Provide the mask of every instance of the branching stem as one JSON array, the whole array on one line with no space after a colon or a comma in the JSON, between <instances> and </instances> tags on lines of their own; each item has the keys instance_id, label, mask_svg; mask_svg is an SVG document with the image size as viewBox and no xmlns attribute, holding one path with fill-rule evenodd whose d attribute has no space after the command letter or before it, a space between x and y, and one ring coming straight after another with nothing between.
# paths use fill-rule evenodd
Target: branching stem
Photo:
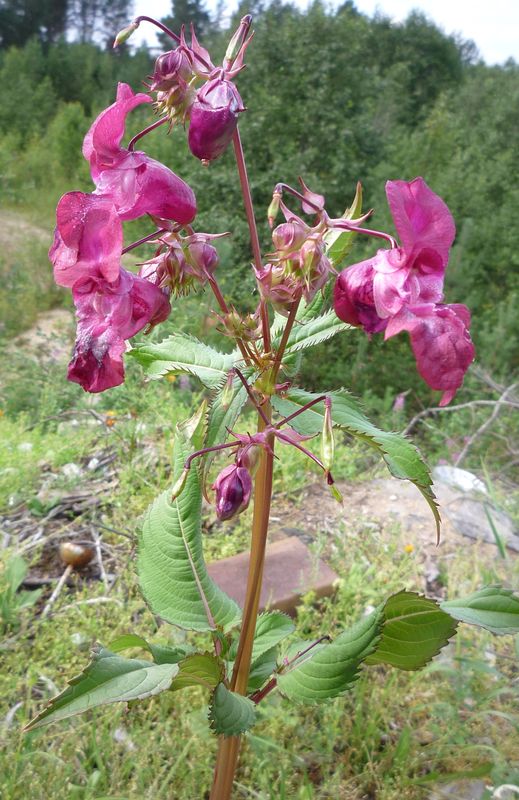
<instances>
[{"instance_id":1,"label":"branching stem","mask_svg":"<svg viewBox=\"0 0 519 800\"><path fill-rule=\"evenodd\" d=\"M133 20L134 24L138 25L144 21L148 22L154 25L160 29L164 33L178 44L180 43L180 37L175 33L168 27L154 18L147 16L139 16Z\"/></svg>"}]
</instances>

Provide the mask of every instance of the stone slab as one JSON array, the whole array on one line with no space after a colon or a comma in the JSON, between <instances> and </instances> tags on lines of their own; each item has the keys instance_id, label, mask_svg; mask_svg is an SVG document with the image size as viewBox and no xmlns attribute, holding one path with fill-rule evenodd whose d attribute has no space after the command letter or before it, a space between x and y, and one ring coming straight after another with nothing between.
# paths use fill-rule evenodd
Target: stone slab
<instances>
[{"instance_id":1,"label":"stone slab","mask_svg":"<svg viewBox=\"0 0 519 800\"><path fill-rule=\"evenodd\" d=\"M338 576L326 563L312 555L307 546L296 537L287 537L267 546L262 591L260 599L260 609L275 608L290 614L294 613L302 595L310 591L314 592L318 598L332 594ZM249 555L248 552L210 563L207 568L210 576L222 589L243 607L246 590Z\"/></svg>"}]
</instances>

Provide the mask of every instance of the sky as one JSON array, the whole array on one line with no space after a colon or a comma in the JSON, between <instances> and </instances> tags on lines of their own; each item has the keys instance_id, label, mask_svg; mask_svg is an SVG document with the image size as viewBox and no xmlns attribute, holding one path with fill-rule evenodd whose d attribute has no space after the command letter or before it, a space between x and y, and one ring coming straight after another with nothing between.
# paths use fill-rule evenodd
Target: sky
<instances>
[{"instance_id":1,"label":"sky","mask_svg":"<svg viewBox=\"0 0 519 800\"><path fill-rule=\"evenodd\" d=\"M398 22L404 20L412 8L421 10L448 34L458 33L465 39L470 39L475 42L481 55L488 64L504 63L510 56L519 62L519 3L514 0L434 0L354 0L358 10L371 16L378 10ZM171 7L171 0L134 0L135 15L143 14L159 18L167 15ZM151 25L143 23L131 40L136 45L144 41L153 46L157 44ZM206 7L212 12L216 3L212 0L206 0ZM294 4L304 8L307 4L306 0L293 0ZM233 11L237 4L233 2L228 4L229 14ZM331 5L338 5L337 1Z\"/></svg>"}]
</instances>

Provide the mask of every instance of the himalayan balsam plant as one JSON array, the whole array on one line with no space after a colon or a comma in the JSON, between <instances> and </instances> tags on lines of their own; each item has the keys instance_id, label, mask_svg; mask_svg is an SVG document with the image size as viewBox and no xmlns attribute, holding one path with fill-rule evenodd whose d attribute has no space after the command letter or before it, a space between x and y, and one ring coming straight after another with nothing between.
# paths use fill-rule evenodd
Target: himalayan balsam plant
<instances>
[{"instance_id":1,"label":"himalayan balsam plant","mask_svg":"<svg viewBox=\"0 0 519 800\"><path fill-rule=\"evenodd\" d=\"M274 458L294 446L316 465L335 498L342 501L332 474L335 444L344 432L377 450L394 477L412 481L429 504L439 538L440 520L429 471L415 447L405 437L377 429L365 416L356 400L343 388L315 394L292 384L302 352L332 337L408 333L420 376L441 395L441 405L451 402L474 356L468 308L443 303L444 276L456 228L448 208L422 179L387 181L386 194L398 237L365 226L371 212L363 213L360 184L350 207L339 218L329 215L324 198L300 180L298 189L278 182L266 215L273 230L271 253L261 254L238 122L245 109L236 84L250 40L251 17L245 16L231 39L221 66L215 66L192 29L189 41L147 17L140 17L117 36L116 45L126 40L143 20L156 24L174 41L174 48L157 59L147 92L135 94L127 84L119 83L115 102L99 115L85 137L83 148L95 189L90 193L70 192L59 200L55 236L50 256L57 284L71 288L77 315L77 340L67 376L89 392L103 392L124 382L123 356L127 339L168 319L172 302L203 288L214 295L219 306L220 332L235 344L220 351L179 330L159 343L136 343L128 353L154 379L176 372L195 376L208 391L203 406L176 428L172 484L150 506L140 532L137 567L141 590L152 613L171 625L212 637L213 651L151 643L132 633L115 639L108 650L98 645L87 668L29 724L30 730L108 703L142 700L163 691L185 691L195 684L207 690L209 726L220 737L211 800L230 798L242 736L255 724L256 705L277 691L291 703L318 703L345 694L363 669L379 663L406 670L421 669L455 634L459 621L479 625L499 635L519 632L519 598L507 589L489 586L464 599L440 602L406 590L381 601L377 608L332 638L318 630L313 640L287 648L285 640L294 631L291 619L276 610L258 614L271 501ZM258 304L253 314L238 311L223 294L218 283L219 257L213 241L223 234L200 232L193 226L197 211L195 194L180 177L136 147L138 140L160 126L184 125L191 154L208 165L231 147L234 151L250 236ZM219 520L232 520L254 502L248 579L243 610L209 578L202 551L201 511L202 491L213 498ZM145 103L158 114L158 119L123 145L127 120L133 109ZM381 246L369 260L343 268L355 236L378 238ZM155 254L135 274L121 267L121 256L146 242L155 242ZM125 247L122 222L147 216L151 233ZM254 407L258 426L246 435L236 432L246 403ZM207 470L216 453L227 461L210 488ZM309 451L307 441L320 436L320 457ZM145 656L125 659L120 652L139 647Z\"/></svg>"}]
</instances>

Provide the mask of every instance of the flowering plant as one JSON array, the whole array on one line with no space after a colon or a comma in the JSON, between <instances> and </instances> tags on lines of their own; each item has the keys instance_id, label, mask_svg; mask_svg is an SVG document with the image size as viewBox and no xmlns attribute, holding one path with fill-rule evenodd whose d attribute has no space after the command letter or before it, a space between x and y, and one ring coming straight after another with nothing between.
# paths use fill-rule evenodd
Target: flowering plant
<instances>
[{"instance_id":1,"label":"flowering plant","mask_svg":"<svg viewBox=\"0 0 519 800\"><path fill-rule=\"evenodd\" d=\"M432 388L442 391L442 405L453 399L474 356L468 308L443 303L443 280L456 228L447 206L421 179L388 182L386 189L400 244L391 235L365 226L371 212L363 213L360 184L350 207L340 218L328 214L324 197L305 186L275 185L267 215L272 231L273 251L262 257L237 119L245 109L234 81L243 68L252 18L245 16L231 40L222 65L216 67L192 30L190 42L156 22L175 42L175 48L157 58L148 94L137 93L120 83L115 102L98 116L86 136L83 149L95 187L91 194L71 191L58 202L55 238L50 253L57 284L71 288L77 313L77 341L67 376L89 392L102 392L123 382L125 342L140 331L146 332L169 317L172 301L202 287L213 294L220 308L221 334L234 340L235 350L225 354L178 330L160 343L136 343L128 353L153 377L182 372L196 376L208 391L208 398L189 420L176 425L173 484L150 506L141 530L137 566L141 590L152 612L168 623L212 636L213 652L154 644L132 634L117 638L108 648L96 647L91 664L27 726L32 729L107 703L127 702L200 684L209 692L209 725L220 738L211 799L225 800L231 795L241 736L254 724L256 706L275 690L292 702L311 703L337 697L349 689L364 665L386 664L403 669L419 669L454 636L458 621L471 622L501 634L519 631L519 599L509 590L491 587L462 600L441 603L406 590L380 602L374 611L331 639L326 635L299 647L293 656L280 656L280 645L294 630L289 618L275 610L258 615L271 500L275 449L294 446L316 464L336 499L341 500L332 475L336 432L344 431L376 448L394 477L414 482L431 509L438 538L440 519L429 472L418 451L405 437L377 429L365 416L356 400L343 389L314 394L291 384L297 354L336 335L353 335L353 328L362 328L368 335L409 333L419 372ZM194 156L209 164L233 146L249 226L258 303L253 313L240 312L225 298L218 283L219 255L212 242L223 234L197 232L192 226L197 210L195 194L181 178L134 146L150 131L166 123L188 125L188 145ZM218 452L230 459L213 483L216 515L225 522L254 504L247 590L243 610L208 577L202 550L201 505L210 459ZM341 270L355 236L376 237L388 245L369 259ZM159 118L122 146L128 116L135 107L154 102ZM121 256L148 241L157 244L154 257L141 264L138 275L121 267ZM124 247L122 222L147 216L153 228L147 236ZM233 431L247 402L256 410L257 431L245 435ZM125 40L146 17L140 17L116 37L116 44ZM119 654L128 647L144 649L146 658L125 658ZM307 448L306 441L320 435L320 458ZM273 227L280 212L285 221ZM333 308L327 302L333 285Z\"/></svg>"}]
</instances>

